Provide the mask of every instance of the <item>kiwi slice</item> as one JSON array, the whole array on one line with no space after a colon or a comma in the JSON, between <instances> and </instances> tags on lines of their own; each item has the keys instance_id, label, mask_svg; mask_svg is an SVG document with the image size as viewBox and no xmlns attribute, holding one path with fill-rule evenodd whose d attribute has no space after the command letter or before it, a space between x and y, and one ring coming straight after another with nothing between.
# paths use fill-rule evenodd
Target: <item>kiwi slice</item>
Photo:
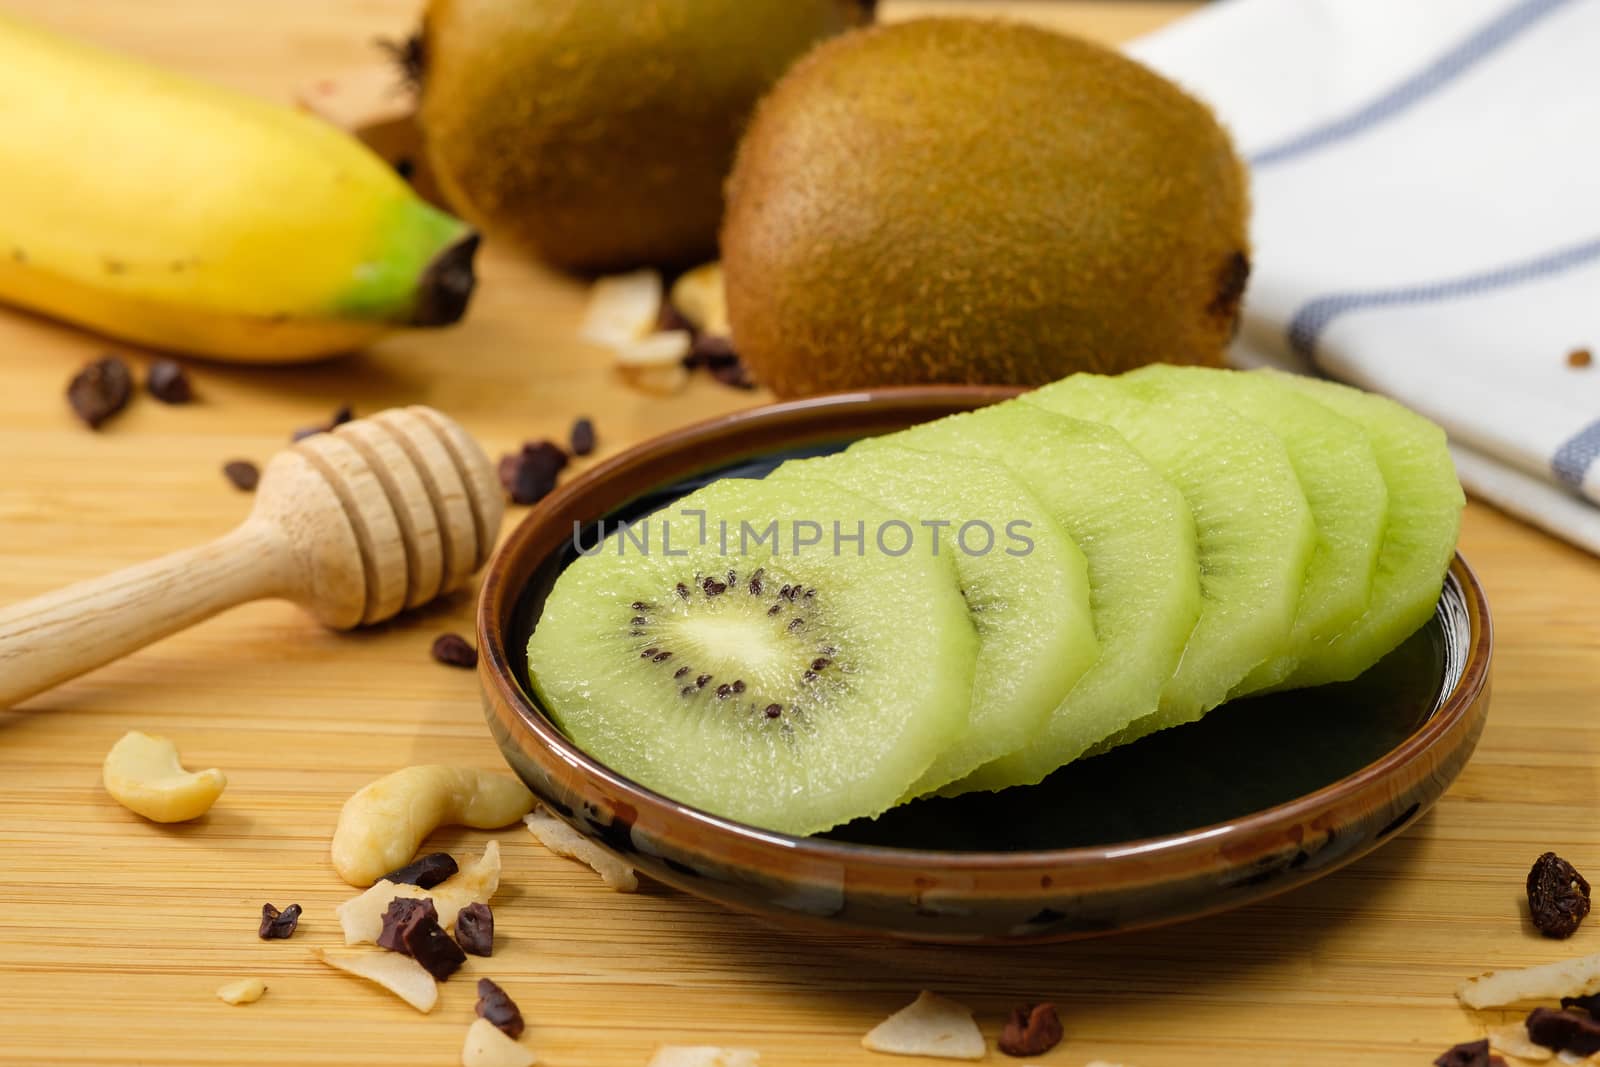
<instances>
[{"instance_id":1,"label":"kiwi slice","mask_svg":"<svg viewBox=\"0 0 1600 1067\"><path fill-rule=\"evenodd\" d=\"M832 487L725 478L605 539L598 551L575 560L554 583L528 646L530 678L547 711L574 742L610 768L674 799L760 828L804 835L889 809L965 730L978 643L949 556L917 552L896 556L880 551L873 531L900 516ZM839 543L833 531L853 535L859 524L865 535L859 542Z\"/></svg>"},{"instance_id":2,"label":"kiwi slice","mask_svg":"<svg viewBox=\"0 0 1600 1067\"><path fill-rule=\"evenodd\" d=\"M1362 427L1267 376L1204 368L1153 365L1124 376L1124 383L1171 400L1201 398L1218 403L1275 433L1284 445L1316 524L1317 539L1286 651L1253 670L1231 694L1238 697L1273 686L1288 676L1301 661L1314 661L1331 638L1345 631L1367 608L1388 508L1388 492L1372 448Z\"/></svg>"},{"instance_id":3,"label":"kiwi slice","mask_svg":"<svg viewBox=\"0 0 1600 1067\"><path fill-rule=\"evenodd\" d=\"M1100 655L1030 741L938 791L943 795L1036 783L1101 740L1155 709L1162 689L1175 670L1200 610L1200 587L1193 522L1181 495L1110 429L1012 401L856 443L847 454L895 446L947 456L981 457L1003 464L1027 485L1083 552L1087 562L1091 606Z\"/></svg>"},{"instance_id":4,"label":"kiwi slice","mask_svg":"<svg viewBox=\"0 0 1600 1067\"><path fill-rule=\"evenodd\" d=\"M1146 460L1179 488L1192 513L1197 537L1203 607L1178 668L1161 695L1160 708L1097 746L1103 750L1197 718L1226 699L1229 691L1260 665L1285 653L1316 540L1316 531L1306 499L1282 443L1272 433L1218 405L1188 396L1180 403L1146 400L1119 379L1078 374L1021 397L1021 402L1106 424L1119 431Z\"/></svg>"},{"instance_id":5,"label":"kiwi slice","mask_svg":"<svg viewBox=\"0 0 1600 1067\"><path fill-rule=\"evenodd\" d=\"M1266 370L1251 375L1290 388L1360 425L1368 436L1388 491L1387 520L1382 534L1369 605L1364 614L1341 633L1332 636L1278 688L1309 686L1353 679L1422 626L1434 614L1445 575L1455 551L1465 501L1441 428L1392 400L1332 382Z\"/></svg>"},{"instance_id":6,"label":"kiwi slice","mask_svg":"<svg viewBox=\"0 0 1600 1067\"><path fill-rule=\"evenodd\" d=\"M912 796L927 793L956 780L994 758L1020 748L1032 738L1099 654L1090 610L1087 568L1082 552L1038 500L1017 478L995 462L946 455L931 463L929 454L889 445L785 463L768 481L807 483L821 479L918 519L917 528L891 539L893 549L916 542L912 550L949 553L979 641L969 722L964 735L941 755L911 789Z\"/></svg>"}]
</instances>

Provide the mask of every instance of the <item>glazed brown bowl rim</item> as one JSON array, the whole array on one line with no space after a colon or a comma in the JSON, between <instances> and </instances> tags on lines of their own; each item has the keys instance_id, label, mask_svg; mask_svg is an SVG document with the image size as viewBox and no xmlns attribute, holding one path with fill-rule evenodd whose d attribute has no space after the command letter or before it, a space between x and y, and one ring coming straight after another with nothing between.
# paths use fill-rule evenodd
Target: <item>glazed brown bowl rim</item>
<instances>
[{"instance_id":1,"label":"glazed brown bowl rim","mask_svg":"<svg viewBox=\"0 0 1600 1067\"><path fill-rule=\"evenodd\" d=\"M567 501L645 461L666 459L695 445L768 423L780 433L836 410L920 408L958 402L974 408L1018 396L1027 390L1007 386L949 386L889 387L769 403L689 424L632 446L565 483L529 511L505 539L487 566L478 604L477 637L486 669L479 672L538 744L582 775L597 779L643 814L647 810L732 837L746 845L781 846L789 857L832 863L865 862L892 868L967 873L1082 869L1120 860L1155 860L1202 848L1206 853L1229 851L1228 842L1254 841L1360 795L1423 757L1428 750L1448 739L1487 685L1493 641L1492 621L1481 585L1465 559L1456 552L1450 568L1459 583L1469 616L1470 632L1465 664L1455 685L1420 727L1376 760L1317 790L1241 817L1175 833L1106 844L1042 850L944 851L798 837L745 824L684 804L626 778L584 752L547 719L518 683L508 656L502 619L509 619L525 589L506 578L550 515L559 512ZM696 839L702 850L717 852L714 836ZM767 451L785 446L782 439L767 442Z\"/></svg>"}]
</instances>

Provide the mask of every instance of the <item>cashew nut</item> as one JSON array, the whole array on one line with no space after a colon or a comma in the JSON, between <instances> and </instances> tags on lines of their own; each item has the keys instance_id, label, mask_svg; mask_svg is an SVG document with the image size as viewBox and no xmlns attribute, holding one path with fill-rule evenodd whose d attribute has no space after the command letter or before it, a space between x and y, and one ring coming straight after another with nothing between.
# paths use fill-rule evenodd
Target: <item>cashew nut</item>
<instances>
[{"instance_id":1,"label":"cashew nut","mask_svg":"<svg viewBox=\"0 0 1600 1067\"><path fill-rule=\"evenodd\" d=\"M267 988L263 980L256 978L247 978L227 983L217 989L216 995L226 1003L232 1005L250 1004L261 998Z\"/></svg>"},{"instance_id":2,"label":"cashew nut","mask_svg":"<svg viewBox=\"0 0 1600 1067\"><path fill-rule=\"evenodd\" d=\"M411 860L428 834L441 825L461 825L479 829L496 829L514 822L532 809L535 798L519 780L474 769L441 765L423 765L404 768L369 784L350 797L343 806L333 838L331 853L335 870L349 884L363 888Z\"/></svg>"},{"instance_id":3,"label":"cashew nut","mask_svg":"<svg viewBox=\"0 0 1600 1067\"><path fill-rule=\"evenodd\" d=\"M131 730L110 749L103 763L103 782L108 793L125 808L155 822L168 823L194 819L206 812L226 787L226 776L215 768L190 773L181 766L176 746L169 739Z\"/></svg>"}]
</instances>

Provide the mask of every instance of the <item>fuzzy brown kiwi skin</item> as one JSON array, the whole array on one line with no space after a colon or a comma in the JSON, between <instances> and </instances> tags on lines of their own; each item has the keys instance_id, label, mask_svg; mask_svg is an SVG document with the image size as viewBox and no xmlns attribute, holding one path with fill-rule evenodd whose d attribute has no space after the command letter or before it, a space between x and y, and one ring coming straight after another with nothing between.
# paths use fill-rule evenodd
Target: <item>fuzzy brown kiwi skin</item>
<instances>
[{"instance_id":1,"label":"fuzzy brown kiwi skin","mask_svg":"<svg viewBox=\"0 0 1600 1067\"><path fill-rule=\"evenodd\" d=\"M1049 31L1007 23L951 18L918 20L857 31L821 45L796 64L759 106L730 175L721 241L730 321L739 352L762 383L785 397L890 384L987 383L1041 385L1080 370L1111 374L1156 360L1218 366L1235 328L1249 266L1247 175L1226 134L1206 107L1151 71L1112 51Z\"/></svg>"},{"instance_id":2,"label":"fuzzy brown kiwi skin","mask_svg":"<svg viewBox=\"0 0 1600 1067\"><path fill-rule=\"evenodd\" d=\"M794 60L816 42L869 20L859 0L642 0L627 4L601 4L586 0L431 0L424 15L420 55L425 61L418 108L430 165L450 206L489 235L521 245L556 267L599 272L641 265L687 265L715 257L724 179L742 130L756 102Z\"/></svg>"}]
</instances>

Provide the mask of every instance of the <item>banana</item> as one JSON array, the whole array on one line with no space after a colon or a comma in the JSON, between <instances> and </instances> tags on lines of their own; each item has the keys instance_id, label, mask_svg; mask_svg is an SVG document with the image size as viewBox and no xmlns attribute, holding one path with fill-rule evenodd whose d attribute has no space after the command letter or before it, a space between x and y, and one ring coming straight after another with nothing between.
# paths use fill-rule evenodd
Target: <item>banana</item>
<instances>
[{"instance_id":1,"label":"banana","mask_svg":"<svg viewBox=\"0 0 1600 1067\"><path fill-rule=\"evenodd\" d=\"M37 29L0 13L0 300L156 348L247 362L291 362L349 351L398 326L443 326L459 320L471 295L477 235L464 223L427 205L379 158L333 126L293 110L204 84Z\"/></svg>"}]
</instances>

